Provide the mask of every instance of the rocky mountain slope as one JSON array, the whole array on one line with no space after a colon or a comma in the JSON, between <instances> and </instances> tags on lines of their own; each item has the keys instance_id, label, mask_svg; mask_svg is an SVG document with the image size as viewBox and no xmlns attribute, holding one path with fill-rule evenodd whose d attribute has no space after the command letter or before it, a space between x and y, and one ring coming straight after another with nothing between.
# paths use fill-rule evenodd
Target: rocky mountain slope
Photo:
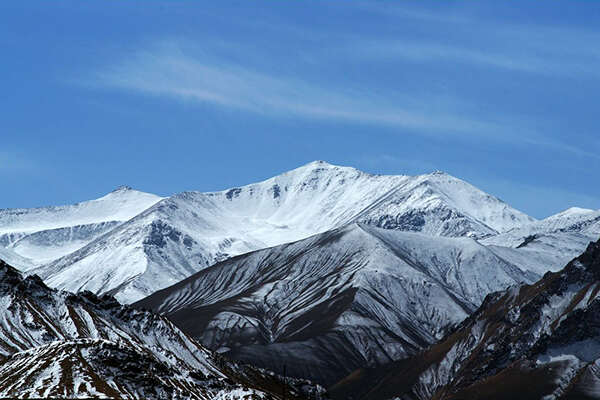
<instances>
[{"instance_id":1,"label":"rocky mountain slope","mask_svg":"<svg viewBox=\"0 0 600 400\"><path fill-rule=\"evenodd\" d=\"M18 262L15 266L23 270L35 265L47 263L79 249L98 237L131 218L158 202L161 198L155 195L136 191L126 187L122 187L101 198L72 205L26 209L6 209L0 210L0 246L10 249L27 261Z\"/></svg>"},{"instance_id":2,"label":"rocky mountain slope","mask_svg":"<svg viewBox=\"0 0 600 400\"><path fill-rule=\"evenodd\" d=\"M530 223L501 234L483 239L482 243L490 247L500 255L519 265L528 265L528 269L535 270L542 275L547 271L556 271L560 269L569 261L581 253L590 241L595 241L600 235L600 211L577 208L571 208L542 220Z\"/></svg>"},{"instance_id":3,"label":"rocky mountain slope","mask_svg":"<svg viewBox=\"0 0 600 400\"><path fill-rule=\"evenodd\" d=\"M211 348L224 352L231 357L279 371L285 362L291 375L316 379L323 383L332 383L358 367L379 365L407 357L440 339L450 327L460 322L475 310L488 293L516 284L536 280L536 276L504 260L471 238L444 238L377 228L362 224L354 224L293 243L262 250L225 260L139 302L135 306L153 309L165 314L181 328Z\"/></svg>"},{"instance_id":4,"label":"rocky mountain slope","mask_svg":"<svg viewBox=\"0 0 600 400\"><path fill-rule=\"evenodd\" d=\"M49 285L71 291L90 290L96 293L111 293L123 302L132 302L170 285L216 262L235 255L304 238L355 222L396 230L421 232L427 235L481 238L497 234L533 221L533 219L463 181L443 173L436 173L414 177L371 175L352 168L335 166L322 162L315 162L260 183L213 193L185 192L163 200L77 250L35 270Z\"/></svg>"},{"instance_id":5,"label":"rocky mountain slope","mask_svg":"<svg viewBox=\"0 0 600 400\"><path fill-rule=\"evenodd\" d=\"M590 244L584 253L572 261L561 271L547 274L538 282L488 296L482 306L446 338L415 357L377 371L358 370L334 387L334 392L340 398L383 399L393 398L410 399L600 399L600 241Z\"/></svg>"},{"instance_id":6,"label":"rocky mountain slope","mask_svg":"<svg viewBox=\"0 0 600 400\"><path fill-rule=\"evenodd\" d=\"M276 376L248 367L242 367L226 360L202 347L164 318L154 314L122 306L112 298L100 298L88 292L77 295L50 289L35 276L24 278L12 267L0 261L0 397L41 398L88 398L92 397L146 399L255 399L278 398L284 385ZM299 386L287 388L287 398L301 398L301 382L296 382Z\"/></svg>"}]
</instances>

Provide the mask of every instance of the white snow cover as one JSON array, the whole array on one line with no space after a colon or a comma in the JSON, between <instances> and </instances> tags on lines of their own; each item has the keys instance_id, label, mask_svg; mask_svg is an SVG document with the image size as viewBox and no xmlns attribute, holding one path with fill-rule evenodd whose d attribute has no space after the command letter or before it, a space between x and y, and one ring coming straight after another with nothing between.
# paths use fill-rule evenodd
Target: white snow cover
<instances>
[{"instance_id":1,"label":"white snow cover","mask_svg":"<svg viewBox=\"0 0 600 400\"><path fill-rule=\"evenodd\" d=\"M30 209L6 209L0 210L0 234L13 233L28 233L74 226L94 224L110 221L126 221L157 202L162 198L152 194L137 191L124 186L98 199L79 203L72 205L36 208Z\"/></svg>"},{"instance_id":2,"label":"white snow cover","mask_svg":"<svg viewBox=\"0 0 600 400\"><path fill-rule=\"evenodd\" d=\"M477 307L488 293L529 281L528 274L497 256L472 238L448 238L382 229L360 224L353 224L293 243L262 250L230 259L210 267L175 285L149 297L138 304L167 314L178 324L202 327L200 320L206 320L206 328L195 332L209 348L241 354L242 361L265 363L263 358L279 351L281 359L296 360L300 356L309 370L296 372L330 374L332 379L346 368L372 366L404 358L441 338L449 327L463 320ZM342 358L344 354L361 355L344 360L335 372L320 371L327 358ZM332 322L329 328L322 326L329 318ZM295 347L303 349L301 355L296 353ZM340 335L345 339L337 344Z\"/></svg>"},{"instance_id":3,"label":"white snow cover","mask_svg":"<svg viewBox=\"0 0 600 400\"><path fill-rule=\"evenodd\" d=\"M127 187L121 187L101 198L72 205L26 209L6 209L0 210L0 245L9 248L14 252L36 264L47 263L79 249L98 237L138 214L159 201L161 197L151 194L140 192ZM17 262L15 266L22 267L22 263Z\"/></svg>"},{"instance_id":4,"label":"white snow cover","mask_svg":"<svg viewBox=\"0 0 600 400\"><path fill-rule=\"evenodd\" d=\"M124 302L131 302L172 284L218 261L231 256L300 239L356 222L396 230L415 231L434 236L455 236L486 237L528 223L533 219L463 181L440 172L412 177L373 175L348 167L335 166L318 161L259 183L215 193L185 192L160 201L123 224L113 227L82 248L44 265L35 271L51 285L72 291L87 289L100 293L111 292Z\"/></svg>"},{"instance_id":5,"label":"white snow cover","mask_svg":"<svg viewBox=\"0 0 600 400\"><path fill-rule=\"evenodd\" d=\"M555 275L548 275L530 287L525 286L494 294L485 307L480 308L455 335L433 347L432 352L443 349L444 356L422 371L412 389L418 399L427 400L444 385L461 384L460 374L469 372L474 368L483 369L488 362L498 366L494 373L498 373L504 368L510 369L518 359L530 361L527 350L532 349L539 343L555 343L533 357L537 367L552 363L548 380L552 381L556 388L543 399L559 399L568 388L582 390L594 398L600 394L600 381L598 371L600 360L600 340L593 322L597 317L600 283L597 277L598 259L597 250L592 249L586 257L574 261ZM490 360L481 349L492 352L496 350L496 346L506 346ZM562 325L571 317L569 329L561 331ZM558 339L551 342L552 335L563 335ZM516 357L508 360L501 357L509 354ZM480 364L473 364L474 357L479 357ZM580 322L587 312L589 318ZM524 371L532 368L527 366Z\"/></svg>"},{"instance_id":6,"label":"white snow cover","mask_svg":"<svg viewBox=\"0 0 600 400\"><path fill-rule=\"evenodd\" d=\"M13 250L9 248L0 247L0 259L11 265L13 265L22 271L26 271L30 269L34 268L35 265L32 260L26 258L18 254Z\"/></svg>"},{"instance_id":7,"label":"white snow cover","mask_svg":"<svg viewBox=\"0 0 600 400\"><path fill-rule=\"evenodd\" d=\"M152 313L121 306L112 299L101 299L89 294L77 296L66 292L51 290L35 277L24 279L13 269L0 262L0 382L0 397L7 398L91 398L126 398L130 399L171 398L210 400L218 398L235 400L242 393L263 398L264 394L252 381L262 373L254 369L248 377L238 365L219 358L186 335L164 318ZM241 377L243 384L236 383Z\"/></svg>"},{"instance_id":8,"label":"white snow cover","mask_svg":"<svg viewBox=\"0 0 600 400\"><path fill-rule=\"evenodd\" d=\"M481 242L495 251L499 255L540 275L548 271L556 271L560 269L568 262L580 254L590 242L596 241L600 236L600 210L591 210L573 207L542 220L527 224L504 233L482 239Z\"/></svg>"}]
</instances>

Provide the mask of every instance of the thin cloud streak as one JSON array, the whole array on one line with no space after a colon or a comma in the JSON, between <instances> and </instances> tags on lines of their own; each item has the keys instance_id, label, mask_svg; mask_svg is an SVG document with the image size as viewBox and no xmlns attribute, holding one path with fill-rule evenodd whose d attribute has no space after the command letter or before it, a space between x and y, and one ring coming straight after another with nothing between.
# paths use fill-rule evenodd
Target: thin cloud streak
<instances>
[{"instance_id":1,"label":"thin cloud streak","mask_svg":"<svg viewBox=\"0 0 600 400\"><path fill-rule=\"evenodd\" d=\"M583 75L587 76L600 76L600 58L592 54L581 55L583 59L579 60L567 57L563 54L555 54L537 55L532 52L526 55L524 51L518 52L507 52L496 49L481 49L414 41L402 40L390 40L386 41L364 41L358 44L354 43L347 51L353 54L360 54L367 59L371 60L378 59L401 59L418 62L442 62L446 61L490 67L512 71L546 75L555 75L571 77L575 77Z\"/></svg>"},{"instance_id":2,"label":"thin cloud streak","mask_svg":"<svg viewBox=\"0 0 600 400\"><path fill-rule=\"evenodd\" d=\"M421 93L385 96L375 95L368 90L348 88L340 89L317 84L294 78L269 75L234 64L217 60L206 54L190 56L183 52L176 44L163 42L159 45L136 53L125 60L97 72L90 78L82 80L85 86L114 88L186 101L208 104L276 117L291 117L308 118L338 122L376 125L409 130L410 133L439 138L454 137L489 141L510 144L518 143L545 147L550 149L569 152L577 155L600 159L600 155L555 141L528 127L535 126L525 120L510 118L474 118L458 111L456 105L464 103L458 99L451 99L433 96L428 98Z\"/></svg>"},{"instance_id":3,"label":"thin cloud streak","mask_svg":"<svg viewBox=\"0 0 600 400\"><path fill-rule=\"evenodd\" d=\"M416 61L449 61L493 67L502 69L548 75L558 75L572 78L581 75L596 77L600 75L600 51L596 45L600 40L600 30L584 30L578 27L566 26L550 26L530 24L525 25L511 23L481 15L474 15L470 7L452 9L438 8L434 11L398 3L393 5L375 2L362 6L389 18L406 18L426 23L435 22L445 24L451 32L457 32L459 36L454 36L455 44L442 44L405 37L401 40L366 39L357 36L352 44L350 52L354 54L364 54L370 57L393 57ZM486 44L483 48L473 47L472 32L477 32L478 42ZM464 45L460 44L463 36Z\"/></svg>"},{"instance_id":4,"label":"thin cloud streak","mask_svg":"<svg viewBox=\"0 0 600 400\"><path fill-rule=\"evenodd\" d=\"M491 134L501 128L493 123L444 113L432 113L416 108L390 105L388 100L371 95L368 91L328 88L293 78L274 77L231 64L214 62L202 62L172 48L167 51L161 50L157 52L147 51L139 53L127 61L97 73L92 82L100 85L190 101L213 104L268 115L309 117L320 119L392 126L431 132L444 130L447 134L456 133L478 135ZM414 99L407 98L404 103L414 105Z\"/></svg>"}]
</instances>

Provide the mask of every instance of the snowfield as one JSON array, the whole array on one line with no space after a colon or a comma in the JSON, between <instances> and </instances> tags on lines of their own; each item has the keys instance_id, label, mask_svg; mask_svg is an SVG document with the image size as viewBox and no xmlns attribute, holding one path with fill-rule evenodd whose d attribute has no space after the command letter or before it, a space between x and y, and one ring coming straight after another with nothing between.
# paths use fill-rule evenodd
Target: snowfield
<instances>
[{"instance_id":1,"label":"snowfield","mask_svg":"<svg viewBox=\"0 0 600 400\"><path fill-rule=\"evenodd\" d=\"M34 271L52 286L76 292L82 290L113 294L120 300L128 303L142 298L228 257L297 240L356 222L388 229L417 232L435 236L486 238L535 221L531 218L465 182L441 172L417 176L388 176L368 174L349 167L334 166L323 162L315 162L259 183L214 193L185 192L165 199L123 188L101 199L72 206L27 210L6 210L0 213L0 229L4 246L39 265ZM31 267L23 262L24 269Z\"/></svg>"},{"instance_id":2,"label":"snowfield","mask_svg":"<svg viewBox=\"0 0 600 400\"><path fill-rule=\"evenodd\" d=\"M559 398L576 379L589 380L592 394L599 380L595 339L546 345L559 326L577 326L577 321L564 324L567 318L593 318L599 287L587 259L571 262L565 272L553 275L600 236L600 210L572 208L539 221L465 182L442 172L413 176L373 175L351 168L316 161L261 182L217 192L185 192L164 198L123 186L99 199L66 206L0 210L0 258L31 277L24 280L9 268L0 281L0 396L23 392L30 396L107 396L152 397L152 388L173 399L192 386L195 398L264 398L265 392L246 373L237 364L229 364L196 341L229 357L281 372L284 359L290 374L333 384L360 368L399 368L389 386L410 384L410 398L427 399L449 385L476 352L479 371L497 368L485 356L505 350L522 357L526 348L537 364L526 368L557 368L558 385L549 398ZM568 282L542 298L523 290L541 278L551 286L562 279ZM405 382L405 360L429 354L414 382ZM105 295L168 315L182 331L163 318L95 297ZM501 316L502 329L516 341L508 345L495 335L500 323L481 309L494 300L500 306L489 313ZM136 382L128 367L159 370L158 381ZM90 360L88 370L74 372L74 385L68 392L64 383L81 359ZM522 340L510 326L529 314ZM588 270L582 283L568 278ZM421 353L431 346L446 346L436 353ZM523 305L524 296L533 301ZM200 371L200 378L189 371Z\"/></svg>"}]
</instances>

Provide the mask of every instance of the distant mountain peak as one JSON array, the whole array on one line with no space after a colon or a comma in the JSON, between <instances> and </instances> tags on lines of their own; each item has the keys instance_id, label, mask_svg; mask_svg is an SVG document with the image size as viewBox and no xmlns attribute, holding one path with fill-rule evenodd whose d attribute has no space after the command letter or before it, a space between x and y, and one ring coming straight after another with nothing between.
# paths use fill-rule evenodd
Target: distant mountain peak
<instances>
[{"instance_id":1,"label":"distant mountain peak","mask_svg":"<svg viewBox=\"0 0 600 400\"><path fill-rule=\"evenodd\" d=\"M444 171L440 170L436 170L434 171L429 175L435 175L446 176L450 176L449 174Z\"/></svg>"},{"instance_id":2,"label":"distant mountain peak","mask_svg":"<svg viewBox=\"0 0 600 400\"><path fill-rule=\"evenodd\" d=\"M86 225L90 233L77 243L76 251L66 252L74 247L65 246L51 258L40 252L26 240L21 240L20 255L44 262L37 272L52 286L75 291L86 289L101 293L109 291L122 301L131 302L178 281L216 262L235 255L300 239L357 222L388 229L417 232L435 236L454 236L487 237L533 221L533 219L463 181L446 174L412 176L400 175L372 175L351 167L337 166L318 160L260 182L211 193L191 192L178 194L165 199L124 187L100 199L66 209L61 215L47 217L48 222L41 227L39 216L7 218L7 227L37 231ZM172 267L165 271L164 264Z\"/></svg>"},{"instance_id":3,"label":"distant mountain peak","mask_svg":"<svg viewBox=\"0 0 600 400\"><path fill-rule=\"evenodd\" d=\"M317 160L310 162L299 167L291 171L299 170L303 170L324 169L350 169L354 170L355 168L351 167L343 166L332 164L326 161L320 160Z\"/></svg>"},{"instance_id":4,"label":"distant mountain peak","mask_svg":"<svg viewBox=\"0 0 600 400\"><path fill-rule=\"evenodd\" d=\"M595 210L591 209L584 208L578 207L571 207L567 209L555 215L567 216L570 215L586 214L595 212Z\"/></svg>"},{"instance_id":5,"label":"distant mountain peak","mask_svg":"<svg viewBox=\"0 0 600 400\"><path fill-rule=\"evenodd\" d=\"M318 165L329 166L333 166L333 164L331 164L323 160L317 160L313 161L306 165Z\"/></svg>"},{"instance_id":6,"label":"distant mountain peak","mask_svg":"<svg viewBox=\"0 0 600 400\"><path fill-rule=\"evenodd\" d=\"M121 185L114 189L111 193L126 192L131 191L134 189L130 186L125 185Z\"/></svg>"}]
</instances>

